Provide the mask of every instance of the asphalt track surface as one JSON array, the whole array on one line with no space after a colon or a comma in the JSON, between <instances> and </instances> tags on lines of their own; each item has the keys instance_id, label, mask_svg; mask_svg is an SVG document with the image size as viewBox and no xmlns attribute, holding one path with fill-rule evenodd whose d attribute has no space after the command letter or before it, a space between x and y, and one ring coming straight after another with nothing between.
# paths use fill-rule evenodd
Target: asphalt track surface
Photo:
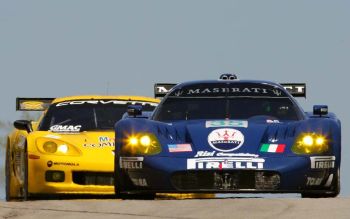
<instances>
[{"instance_id":1,"label":"asphalt track surface","mask_svg":"<svg viewBox=\"0 0 350 219\"><path fill-rule=\"evenodd\" d=\"M22 202L10 202L0 201L0 218L8 219L17 218L53 219L60 218L69 219L104 218L102 219L115 218L167 218L171 219L184 218L281 218L309 218L328 218L350 218L350 198L311 199L293 198L253 198L187 199L183 199L179 200L162 198L154 200L131 200L109 199L46 200L42 200Z\"/></svg>"}]
</instances>

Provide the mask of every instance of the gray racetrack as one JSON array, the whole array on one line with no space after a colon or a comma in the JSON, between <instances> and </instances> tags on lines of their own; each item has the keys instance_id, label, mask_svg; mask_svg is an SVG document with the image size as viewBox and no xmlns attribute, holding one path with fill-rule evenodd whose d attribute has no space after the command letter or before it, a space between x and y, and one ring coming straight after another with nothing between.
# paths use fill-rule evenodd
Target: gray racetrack
<instances>
[{"instance_id":1,"label":"gray racetrack","mask_svg":"<svg viewBox=\"0 0 350 219\"><path fill-rule=\"evenodd\" d=\"M199 199L177 200L120 200L116 199L98 200L65 200L16 202L0 202L0 218L50 218L50 219L61 218L67 219L72 218L77 219L84 218L101 218L105 219L110 218L294 218L315 218L319 219L324 218L350 218L350 198L319 199L284 198L229 198L225 199Z\"/></svg>"}]
</instances>

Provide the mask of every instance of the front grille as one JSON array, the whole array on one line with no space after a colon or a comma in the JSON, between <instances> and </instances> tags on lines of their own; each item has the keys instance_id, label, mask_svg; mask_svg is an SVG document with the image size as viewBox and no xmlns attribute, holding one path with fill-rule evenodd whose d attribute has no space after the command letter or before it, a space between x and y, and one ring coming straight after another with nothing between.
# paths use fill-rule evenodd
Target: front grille
<instances>
[{"instance_id":1,"label":"front grille","mask_svg":"<svg viewBox=\"0 0 350 219\"><path fill-rule=\"evenodd\" d=\"M202 190L227 191L252 190L262 191L267 190L278 190L280 182L280 177L278 173L270 171L239 170L222 171L214 170L209 170L207 171L187 171L177 172L172 175L171 180L174 186L179 190L189 190L193 191Z\"/></svg>"},{"instance_id":2,"label":"front grille","mask_svg":"<svg viewBox=\"0 0 350 219\"><path fill-rule=\"evenodd\" d=\"M110 186L114 185L114 175L113 173L99 172L73 172L73 182L80 185L95 185Z\"/></svg>"}]
</instances>

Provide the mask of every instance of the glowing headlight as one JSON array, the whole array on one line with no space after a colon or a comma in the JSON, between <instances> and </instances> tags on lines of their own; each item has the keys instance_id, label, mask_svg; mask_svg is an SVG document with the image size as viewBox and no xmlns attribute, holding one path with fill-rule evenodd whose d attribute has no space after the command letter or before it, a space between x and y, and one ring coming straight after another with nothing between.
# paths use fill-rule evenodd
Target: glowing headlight
<instances>
[{"instance_id":1,"label":"glowing headlight","mask_svg":"<svg viewBox=\"0 0 350 219\"><path fill-rule=\"evenodd\" d=\"M304 133L306 134L301 134L296 140L292 148L292 151L297 154L321 154L328 151L329 149L328 141L327 141L326 137L315 133Z\"/></svg>"},{"instance_id":2,"label":"glowing headlight","mask_svg":"<svg viewBox=\"0 0 350 219\"><path fill-rule=\"evenodd\" d=\"M135 137L130 137L129 140L129 144L134 145L134 146L138 144L138 139Z\"/></svg>"},{"instance_id":3,"label":"glowing headlight","mask_svg":"<svg viewBox=\"0 0 350 219\"><path fill-rule=\"evenodd\" d=\"M58 149L56 150L62 153L67 153L68 151L68 146L64 144L63 145L59 145Z\"/></svg>"},{"instance_id":4,"label":"glowing headlight","mask_svg":"<svg viewBox=\"0 0 350 219\"><path fill-rule=\"evenodd\" d=\"M76 147L64 141L56 139L41 137L40 137L36 139L36 143L37 147L40 152L45 154L60 155L75 156L79 156L81 155L81 151Z\"/></svg>"},{"instance_id":5,"label":"glowing headlight","mask_svg":"<svg viewBox=\"0 0 350 219\"><path fill-rule=\"evenodd\" d=\"M147 135L145 135L141 137L140 140L141 145L147 147L151 145L151 140L149 136Z\"/></svg>"},{"instance_id":6,"label":"glowing headlight","mask_svg":"<svg viewBox=\"0 0 350 219\"><path fill-rule=\"evenodd\" d=\"M157 154L161 152L161 146L158 140L155 136L154 134L148 133L141 133L141 134L130 136L126 139L125 143L126 143L124 147L123 146L123 151L126 152L133 154L146 155L153 155Z\"/></svg>"},{"instance_id":7,"label":"glowing headlight","mask_svg":"<svg viewBox=\"0 0 350 219\"><path fill-rule=\"evenodd\" d=\"M313 136L307 135L305 136L304 136L302 140L302 144L304 144L306 146L312 146L314 142L314 139L311 137Z\"/></svg>"}]
</instances>

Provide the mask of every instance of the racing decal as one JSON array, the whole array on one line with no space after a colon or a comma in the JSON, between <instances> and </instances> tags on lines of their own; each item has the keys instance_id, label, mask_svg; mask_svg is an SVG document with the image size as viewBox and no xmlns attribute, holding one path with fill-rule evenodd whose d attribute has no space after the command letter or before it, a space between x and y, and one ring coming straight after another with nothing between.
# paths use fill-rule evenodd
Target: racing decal
<instances>
[{"instance_id":1,"label":"racing decal","mask_svg":"<svg viewBox=\"0 0 350 219\"><path fill-rule=\"evenodd\" d=\"M321 185L321 184L323 180L323 178L307 177L307 180L306 185L309 186L317 186Z\"/></svg>"},{"instance_id":2,"label":"racing decal","mask_svg":"<svg viewBox=\"0 0 350 219\"><path fill-rule=\"evenodd\" d=\"M195 158L187 159L187 169L191 170L192 169L263 169L264 164L265 160L263 158L247 157L209 157L207 158Z\"/></svg>"},{"instance_id":3,"label":"racing decal","mask_svg":"<svg viewBox=\"0 0 350 219\"><path fill-rule=\"evenodd\" d=\"M136 105L134 104L146 105L157 106L157 103L148 102L138 101L130 101L112 100L78 100L74 101L69 101L63 102L56 104L56 107L71 105L77 105L92 104L96 105L99 104L106 105L110 104L119 105L124 105L129 104Z\"/></svg>"},{"instance_id":4,"label":"racing decal","mask_svg":"<svg viewBox=\"0 0 350 219\"><path fill-rule=\"evenodd\" d=\"M119 163L120 167L120 168L125 169L142 169L143 167L143 162L144 158L142 157L120 157Z\"/></svg>"},{"instance_id":5,"label":"racing decal","mask_svg":"<svg viewBox=\"0 0 350 219\"><path fill-rule=\"evenodd\" d=\"M47 166L49 167L56 166L79 166L79 163L69 162L54 162L50 160L50 161L47 162Z\"/></svg>"},{"instance_id":6,"label":"racing decal","mask_svg":"<svg viewBox=\"0 0 350 219\"><path fill-rule=\"evenodd\" d=\"M280 121L279 120L275 120L268 119L267 118L266 123L272 124L270 123L280 123Z\"/></svg>"},{"instance_id":7,"label":"racing decal","mask_svg":"<svg viewBox=\"0 0 350 219\"><path fill-rule=\"evenodd\" d=\"M197 84L186 86L176 89L171 90L169 96L176 97L218 97L228 96L251 97L279 97L277 98L284 97L288 97L285 89L281 88L271 85L262 84L258 85L259 84L239 83L235 84L213 83L200 83L202 84Z\"/></svg>"},{"instance_id":8,"label":"racing decal","mask_svg":"<svg viewBox=\"0 0 350 219\"><path fill-rule=\"evenodd\" d=\"M80 132L80 130L82 126L80 125L72 126L74 125L55 125L50 127L50 131L55 132Z\"/></svg>"},{"instance_id":9,"label":"racing decal","mask_svg":"<svg viewBox=\"0 0 350 219\"><path fill-rule=\"evenodd\" d=\"M285 147L287 145L283 144L262 144L260 150L260 152L275 153L284 153Z\"/></svg>"},{"instance_id":10,"label":"racing decal","mask_svg":"<svg viewBox=\"0 0 350 219\"><path fill-rule=\"evenodd\" d=\"M193 157L215 157L213 156L220 157L259 157L259 155L247 153L228 153L213 151L197 151L197 154Z\"/></svg>"},{"instance_id":11,"label":"racing decal","mask_svg":"<svg viewBox=\"0 0 350 219\"><path fill-rule=\"evenodd\" d=\"M115 139L113 138L111 138L107 136L99 136L98 139L98 143L85 143L84 142L83 147L98 148L111 147L115 147Z\"/></svg>"},{"instance_id":12,"label":"racing decal","mask_svg":"<svg viewBox=\"0 0 350 219\"><path fill-rule=\"evenodd\" d=\"M240 88L238 87L220 87L222 88L214 87L209 88L208 86L208 88L204 88L188 89L186 93L188 95L201 94L220 93L250 93L263 94L267 94L268 92L269 91L265 88L261 88L249 87L251 88L245 87Z\"/></svg>"},{"instance_id":13,"label":"racing decal","mask_svg":"<svg viewBox=\"0 0 350 219\"><path fill-rule=\"evenodd\" d=\"M330 174L324 186L327 187L331 186L332 184L332 183L334 176L333 174Z\"/></svg>"},{"instance_id":14,"label":"racing decal","mask_svg":"<svg viewBox=\"0 0 350 219\"><path fill-rule=\"evenodd\" d=\"M192 152L192 149L191 144L168 144L168 146L169 152L173 153L174 152Z\"/></svg>"},{"instance_id":15,"label":"racing decal","mask_svg":"<svg viewBox=\"0 0 350 219\"><path fill-rule=\"evenodd\" d=\"M311 169L327 169L334 168L335 166L335 160L336 160L335 156L316 156L314 157L310 157L311 163Z\"/></svg>"},{"instance_id":16,"label":"racing decal","mask_svg":"<svg viewBox=\"0 0 350 219\"><path fill-rule=\"evenodd\" d=\"M231 151L236 150L242 146L244 142L244 135L238 130L230 128L224 128L220 129L216 129L211 132L208 136L208 142L211 147L218 151L226 152L230 152Z\"/></svg>"},{"instance_id":17,"label":"racing decal","mask_svg":"<svg viewBox=\"0 0 350 219\"><path fill-rule=\"evenodd\" d=\"M135 186L147 187L148 186L147 182L145 178L131 178L131 180Z\"/></svg>"},{"instance_id":18,"label":"racing decal","mask_svg":"<svg viewBox=\"0 0 350 219\"><path fill-rule=\"evenodd\" d=\"M211 121L206 121L205 126L206 128L217 127L236 127L247 128L248 126L248 121L242 120L215 120Z\"/></svg>"}]
</instances>

